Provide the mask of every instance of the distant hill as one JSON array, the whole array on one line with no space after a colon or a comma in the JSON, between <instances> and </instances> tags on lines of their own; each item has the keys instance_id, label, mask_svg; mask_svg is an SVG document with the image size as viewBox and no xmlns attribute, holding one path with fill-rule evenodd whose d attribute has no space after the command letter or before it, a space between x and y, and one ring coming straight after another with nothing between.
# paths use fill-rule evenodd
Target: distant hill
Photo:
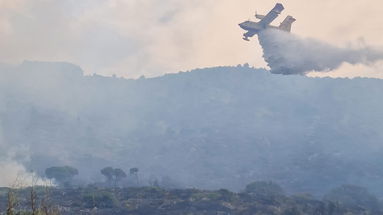
<instances>
[{"instance_id":1,"label":"distant hill","mask_svg":"<svg viewBox=\"0 0 383 215\"><path fill-rule=\"evenodd\" d=\"M254 180L275 180L288 191L322 193L339 184L358 184L369 188L379 194L383 194L383 136L383 80L359 78L353 79L311 78L303 76L287 76L270 74L267 70L250 68L246 66L207 68L156 77L133 80L112 77L84 76L79 67L65 63L25 62L18 66L0 67L0 148L0 156L18 160L27 167L41 172L51 165L73 165L80 170L79 180L95 181L101 180L99 170L108 165L118 166L127 170L132 167L139 167L142 184L150 178L166 181L170 179L178 186L215 189L220 188L238 190Z\"/></svg>"}]
</instances>

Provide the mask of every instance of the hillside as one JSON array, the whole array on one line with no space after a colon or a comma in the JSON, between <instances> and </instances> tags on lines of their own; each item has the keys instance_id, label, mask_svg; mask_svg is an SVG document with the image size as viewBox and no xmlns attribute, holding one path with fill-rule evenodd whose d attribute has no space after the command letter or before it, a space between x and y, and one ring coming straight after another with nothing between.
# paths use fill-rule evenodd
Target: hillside
<instances>
[{"instance_id":1,"label":"hillside","mask_svg":"<svg viewBox=\"0 0 383 215\"><path fill-rule=\"evenodd\" d=\"M108 165L124 168L139 167L141 180L144 185L151 178L155 178L164 184L170 181L171 187L196 187L204 189L217 189L224 188L236 191L240 190L248 183L257 180L272 180L277 182L289 192L306 192L320 194L340 184L356 184L367 187L379 195L383 195L383 169L380 165L383 161L383 101L381 97L383 90L383 80L373 79L347 79L313 78L302 76L287 76L271 74L264 70L245 66L208 68L150 78L131 80L113 77L85 76L79 67L65 63L25 62L18 66L4 66L0 68L0 154L3 160L17 160L27 168L42 174L45 168L54 165L72 165L79 169L78 183L96 182L102 180L99 170Z\"/></svg>"},{"instance_id":2,"label":"hillside","mask_svg":"<svg viewBox=\"0 0 383 215\"><path fill-rule=\"evenodd\" d=\"M167 190L156 187L126 188L117 188L111 189L99 188L92 186L80 188L68 188L64 189L52 188L35 187L34 190L37 197L34 201L36 202L37 208L41 208L49 214L59 214L63 215L82 214L107 215L178 215L182 214L199 215L302 215L310 214L317 215L381 215L383 212L377 207L372 206L371 201L363 197L347 196L348 201L356 199L361 200L350 204L346 202L318 200L307 194L302 194L287 196L270 192L248 192L234 193L224 189L212 191L193 189L181 189ZM31 188L27 188L12 191L17 203L14 212L19 211L23 211L16 214L31 214L31 205L30 196ZM0 214L4 214L7 208L6 189L0 189Z\"/></svg>"}]
</instances>

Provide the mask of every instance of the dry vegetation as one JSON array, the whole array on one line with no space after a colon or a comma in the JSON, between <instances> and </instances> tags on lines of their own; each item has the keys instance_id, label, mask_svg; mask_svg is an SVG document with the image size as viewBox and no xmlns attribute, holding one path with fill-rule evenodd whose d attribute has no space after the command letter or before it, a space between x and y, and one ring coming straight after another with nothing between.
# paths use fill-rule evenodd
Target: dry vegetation
<instances>
[{"instance_id":1,"label":"dry vegetation","mask_svg":"<svg viewBox=\"0 0 383 215\"><path fill-rule=\"evenodd\" d=\"M211 191L192 189L182 189L168 190L157 187L113 188L101 188L96 186L63 188L36 186L18 189L4 188L0 190L0 202L1 214L12 215L41 215L98 214L102 215L119 214L142 215L158 214L169 215L183 214L198 215L230 215L236 214L241 215L303 215L307 214L320 215L378 215L383 213L376 204L377 200L368 193L355 186L344 186L333 190L338 193L334 196L330 191L325 200L318 200L307 194L302 194L289 196L285 195L278 185L266 182L249 184L243 192L236 193L223 189L215 191Z\"/></svg>"}]
</instances>

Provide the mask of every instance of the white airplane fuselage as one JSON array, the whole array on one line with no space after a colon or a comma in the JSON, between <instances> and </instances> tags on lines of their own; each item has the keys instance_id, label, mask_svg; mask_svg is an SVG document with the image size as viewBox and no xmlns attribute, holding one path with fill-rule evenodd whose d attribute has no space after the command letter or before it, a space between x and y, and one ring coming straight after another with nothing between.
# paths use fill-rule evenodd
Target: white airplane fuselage
<instances>
[{"instance_id":1,"label":"white airplane fuselage","mask_svg":"<svg viewBox=\"0 0 383 215\"><path fill-rule=\"evenodd\" d=\"M275 26L267 25L269 26L263 26L258 23L259 22L246 21L239 24L239 26L243 29L247 31L255 32L256 34L263 30L270 28L277 29L279 29L279 27Z\"/></svg>"}]
</instances>

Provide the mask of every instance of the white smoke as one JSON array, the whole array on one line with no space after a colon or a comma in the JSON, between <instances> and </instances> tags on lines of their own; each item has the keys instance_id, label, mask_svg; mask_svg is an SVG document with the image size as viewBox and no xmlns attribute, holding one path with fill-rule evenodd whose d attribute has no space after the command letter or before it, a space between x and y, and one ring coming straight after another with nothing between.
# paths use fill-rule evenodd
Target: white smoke
<instances>
[{"instance_id":1,"label":"white smoke","mask_svg":"<svg viewBox=\"0 0 383 215\"><path fill-rule=\"evenodd\" d=\"M0 187L20 187L34 185L49 185L48 181L45 180L41 178L34 173L26 170L24 166L21 164L13 160L5 160L1 161L0 159L0 168L2 175L0 178Z\"/></svg>"},{"instance_id":2,"label":"white smoke","mask_svg":"<svg viewBox=\"0 0 383 215\"><path fill-rule=\"evenodd\" d=\"M39 177L35 172L26 169L26 167L20 162L27 159L29 151L27 146L21 146L15 147L11 145L13 144L6 143L2 135L2 130L0 126L0 174L1 172L0 181L0 187L20 187L34 185L49 185L48 181ZM25 159L21 159L22 156Z\"/></svg>"},{"instance_id":3,"label":"white smoke","mask_svg":"<svg viewBox=\"0 0 383 215\"><path fill-rule=\"evenodd\" d=\"M258 38L264 52L263 56L268 65L271 69L272 73L289 75L287 74L305 74L312 71L323 72L327 72L339 68L344 63L369 65L383 59L383 52L364 45L357 48L350 47L344 48L337 47L321 41L309 38L302 38L292 34L276 30L267 30L260 33Z\"/></svg>"}]
</instances>

